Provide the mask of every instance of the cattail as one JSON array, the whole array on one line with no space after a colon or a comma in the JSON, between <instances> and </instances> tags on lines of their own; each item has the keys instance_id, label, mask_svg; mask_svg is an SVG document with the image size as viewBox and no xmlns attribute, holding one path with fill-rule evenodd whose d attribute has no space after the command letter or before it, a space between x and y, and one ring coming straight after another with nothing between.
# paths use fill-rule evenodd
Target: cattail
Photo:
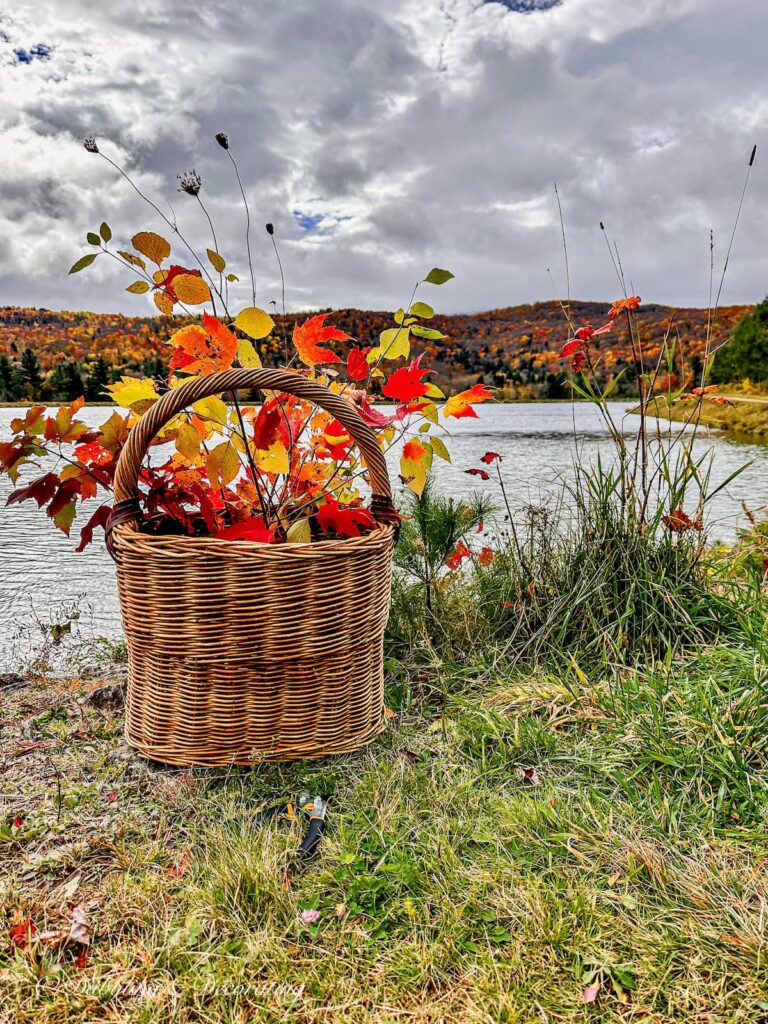
<instances>
[{"instance_id":1,"label":"cattail","mask_svg":"<svg viewBox=\"0 0 768 1024\"><path fill-rule=\"evenodd\" d=\"M191 196L198 197L202 185L201 176L194 170L193 170L177 176L180 183L178 191L182 191Z\"/></svg>"},{"instance_id":2,"label":"cattail","mask_svg":"<svg viewBox=\"0 0 768 1024\"><path fill-rule=\"evenodd\" d=\"M227 134L222 132L218 132L215 136L215 139L217 142L223 149L228 150L229 148L229 140Z\"/></svg>"},{"instance_id":3,"label":"cattail","mask_svg":"<svg viewBox=\"0 0 768 1024\"><path fill-rule=\"evenodd\" d=\"M88 137L83 140L83 145L86 151L93 154L99 153L99 149L97 143L93 137Z\"/></svg>"}]
</instances>

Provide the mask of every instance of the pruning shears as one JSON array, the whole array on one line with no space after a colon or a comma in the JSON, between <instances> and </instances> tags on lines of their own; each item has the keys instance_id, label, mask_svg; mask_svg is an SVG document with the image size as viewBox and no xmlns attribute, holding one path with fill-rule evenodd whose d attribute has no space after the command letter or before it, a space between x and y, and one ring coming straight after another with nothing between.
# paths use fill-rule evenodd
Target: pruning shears
<instances>
[{"instance_id":1,"label":"pruning shears","mask_svg":"<svg viewBox=\"0 0 768 1024\"><path fill-rule=\"evenodd\" d=\"M309 817L309 826L304 839L298 850L299 856L308 859L314 856L324 830L327 812L327 802L319 795L312 797L308 791L302 791L298 798L298 809Z\"/></svg>"},{"instance_id":2,"label":"pruning shears","mask_svg":"<svg viewBox=\"0 0 768 1024\"><path fill-rule=\"evenodd\" d=\"M297 852L298 857L305 859L310 859L316 854L319 843L324 830L327 813L327 802L319 795L312 797L309 791L301 791L295 805L291 802L279 802L261 810L257 819L262 823L275 818L293 820L300 814L305 814L309 821L307 832Z\"/></svg>"}]
</instances>

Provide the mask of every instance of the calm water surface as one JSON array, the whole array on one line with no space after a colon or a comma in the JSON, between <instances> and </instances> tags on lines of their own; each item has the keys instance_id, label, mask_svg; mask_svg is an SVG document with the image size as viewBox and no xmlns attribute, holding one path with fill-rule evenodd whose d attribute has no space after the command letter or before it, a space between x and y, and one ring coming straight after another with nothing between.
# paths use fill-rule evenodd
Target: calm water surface
<instances>
[{"instance_id":1,"label":"calm water surface","mask_svg":"<svg viewBox=\"0 0 768 1024\"><path fill-rule=\"evenodd\" d=\"M80 605L83 631L113 637L120 636L120 619L113 567L100 536L82 555L75 554L76 536L87 517L80 511L69 540L55 529L33 502L6 508L3 503L11 487L7 478L0 477L0 664L17 648L19 631L34 634L35 618L46 622L69 605ZM612 444L596 410L592 406L566 403L525 403L480 407L480 419L453 421L450 448L454 460L450 465L436 459L437 480L444 491L459 495L485 486L463 472L479 464L479 456L489 449L502 454L505 482L514 507L543 503L558 491L564 479L572 479L577 451L582 464L595 461L599 453L606 459L612 458ZM713 451L712 479L715 484L726 479L736 468L751 463L739 478L712 501L707 519L713 537L732 538L743 519L742 501L755 511L768 504L768 446L740 442L703 431L696 440L696 452ZM612 411L630 435L636 430L637 418L625 413L626 405L612 402ZM82 411L82 418L92 426L105 419L105 409L90 407ZM19 414L19 410L0 409L0 436L7 436L10 420ZM397 455L391 460L396 477Z\"/></svg>"}]
</instances>

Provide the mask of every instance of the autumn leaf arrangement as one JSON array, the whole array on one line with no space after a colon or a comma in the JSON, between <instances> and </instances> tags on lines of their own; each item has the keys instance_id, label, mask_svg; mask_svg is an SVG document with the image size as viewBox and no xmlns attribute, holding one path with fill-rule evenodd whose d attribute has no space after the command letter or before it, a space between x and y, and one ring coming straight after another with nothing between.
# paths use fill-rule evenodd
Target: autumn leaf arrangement
<instances>
[{"instance_id":1,"label":"autumn leaf arrangement","mask_svg":"<svg viewBox=\"0 0 768 1024\"><path fill-rule=\"evenodd\" d=\"M239 279L219 250L214 222L201 198L202 180L193 170L179 177L179 190L198 204L211 230L211 247L199 253L155 202L141 192L129 174L87 138L84 149L107 160L144 199L175 242L152 230L137 231L126 246L114 243L112 230L106 222L86 237L92 249L74 263L69 274L79 273L98 261L115 261L129 276L127 292L151 297L160 316L178 318L179 326L168 342L167 378L124 376L106 387L117 408L96 428L81 419L82 397L53 412L38 404L11 422L11 437L0 442L0 470L18 485L21 472L37 466L42 472L10 493L8 504L34 500L62 533L70 534L81 503L102 498L80 530L79 551L92 541L96 528L107 528L113 507L112 490L116 464L132 428L165 392L193 379L236 368L258 369L269 356L280 350L285 370L322 385L347 400L373 432L383 452L399 443L401 483L421 494L434 459L449 459L446 421L477 415L474 406L493 397L482 383L446 399L424 361L423 343L445 337L431 323L435 309L415 295L422 286L443 286L454 274L436 267L414 286L409 301L394 314L393 323L375 339L353 338L323 312L296 323L289 339L282 317L257 306L247 197L240 185L246 220L250 302L246 306L231 300ZM202 399L167 423L155 438L139 475L142 530L152 532L264 543L306 543L326 539L354 537L371 530L376 524L364 502L368 470L345 427L332 415L302 399L283 392L251 393L244 402L235 391ZM221 132L214 137L242 181L228 137ZM279 265L284 295L285 283L273 224L265 225Z\"/></svg>"}]
</instances>

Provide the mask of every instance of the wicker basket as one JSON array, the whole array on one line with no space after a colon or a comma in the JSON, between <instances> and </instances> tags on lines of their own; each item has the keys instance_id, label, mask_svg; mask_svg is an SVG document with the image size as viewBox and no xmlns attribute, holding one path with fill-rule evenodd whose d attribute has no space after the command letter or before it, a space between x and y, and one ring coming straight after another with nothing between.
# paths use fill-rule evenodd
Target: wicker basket
<instances>
[{"instance_id":1,"label":"wicker basket","mask_svg":"<svg viewBox=\"0 0 768 1024\"><path fill-rule=\"evenodd\" d=\"M320 757L352 751L375 738L384 725L382 643L389 605L396 520L385 461L375 437L348 401L318 384L289 371L235 369L192 380L165 394L136 424L120 456L115 476L115 507L107 539L116 564L120 604L129 657L126 735L128 742L149 758L176 765L221 765ZM366 536L304 544L260 544L244 541L155 535L139 532L138 475L142 459L159 429L181 410L204 397L241 388L275 389L310 401L330 412L355 440L367 467L373 491L371 507L378 526Z\"/></svg>"}]
</instances>

